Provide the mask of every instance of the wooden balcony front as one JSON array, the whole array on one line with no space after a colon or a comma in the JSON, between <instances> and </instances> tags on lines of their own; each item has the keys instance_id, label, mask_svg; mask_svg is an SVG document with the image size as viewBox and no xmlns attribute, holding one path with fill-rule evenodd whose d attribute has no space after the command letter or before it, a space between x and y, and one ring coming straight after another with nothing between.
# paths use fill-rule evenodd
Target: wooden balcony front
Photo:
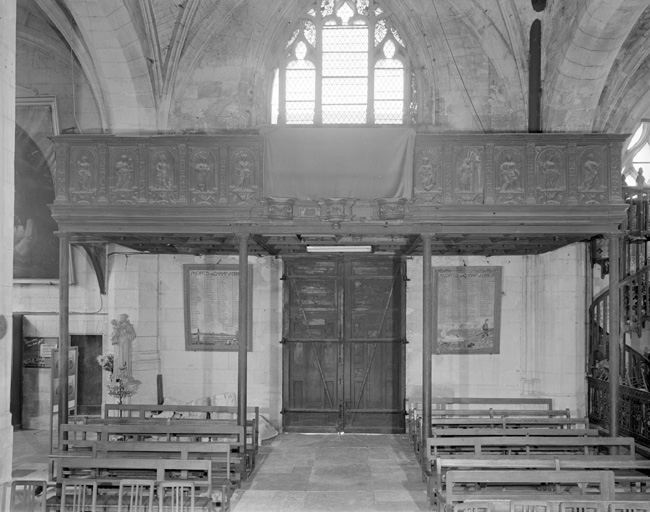
<instances>
[{"instance_id":1,"label":"wooden balcony front","mask_svg":"<svg viewBox=\"0 0 650 512\"><path fill-rule=\"evenodd\" d=\"M596 134L416 134L400 178L407 185L397 197L326 197L315 193L310 197L284 197L277 185L269 194L267 141L261 132L225 134L127 137L106 135L67 135L55 137L56 154L55 199L52 210L60 229L79 239L113 242L138 250L200 254L236 252L235 235L251 235L251 254L287 254L304 252L305 244L372 244L375 250L403 254L420 253L420 234L433 235L433 255L464 254L490 255L543 253L600 234L617 232L627 207L621 196L621 151L625 136ZM369 137L381 133L382 128L368 128ZM377 180L382 179L383 169L377 168ZM305 128L318 137L318 128ZM356 164L351 162L350 171L354 176Z\"/></svg>"}]
</instances>

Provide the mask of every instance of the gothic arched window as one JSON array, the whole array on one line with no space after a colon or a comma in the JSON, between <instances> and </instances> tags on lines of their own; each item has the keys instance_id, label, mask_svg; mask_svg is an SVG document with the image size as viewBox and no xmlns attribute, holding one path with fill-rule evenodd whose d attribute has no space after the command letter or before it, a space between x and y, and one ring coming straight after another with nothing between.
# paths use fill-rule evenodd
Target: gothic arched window
<instances>
[{"instance_id":1,"label":"gothic arched window","mask_svg":"<svg viewBox=\"0 0 650 512\"><path fill-rule=\"evenodd\" d=\"M273 124L405 124L411 122L413 81L404 41L393 25L389 12L378 0L318 0L320 7L310 9L298 22L283 51L283 57L275 76L271 115Z\"/></svg>"}]
</instances>

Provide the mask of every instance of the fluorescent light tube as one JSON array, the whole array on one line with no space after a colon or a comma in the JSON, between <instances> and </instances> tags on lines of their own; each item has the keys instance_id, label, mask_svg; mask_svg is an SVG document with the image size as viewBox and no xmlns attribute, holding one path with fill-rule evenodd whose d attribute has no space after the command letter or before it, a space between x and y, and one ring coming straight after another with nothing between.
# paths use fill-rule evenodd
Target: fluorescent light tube
<instances>
[{"instance_id":1,"label":"fluorescent light tube","mask_svg":"<svg viewBox=\"0 0 650 512\"><path fill-rule=\"evenodd\" d=\"M372 252L372 245L358 245L354 246L350 245L307 245L305 250L309 253L368 253Z\"/></svg>"}]
</instances>

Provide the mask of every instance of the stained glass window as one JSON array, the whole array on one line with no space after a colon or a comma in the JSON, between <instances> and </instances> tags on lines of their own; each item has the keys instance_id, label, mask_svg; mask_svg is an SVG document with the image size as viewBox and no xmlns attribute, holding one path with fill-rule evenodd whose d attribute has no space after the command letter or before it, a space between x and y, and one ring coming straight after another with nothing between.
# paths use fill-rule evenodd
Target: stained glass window
<instances>
[{"instance_id":1,"label":"stained glass window","mask_svg":"<svg viewBox=\"0 0 650 512\"><path fill-rule=\"evenodd\" d=\"M283 60L275 76L271 113L273 124L403 124L411 121L413 108L412 79L404 41L395 27L387 10L376 0L320 0L320 9L310 9L300 20L286 44Z\"/></svg>"}]
</instances>

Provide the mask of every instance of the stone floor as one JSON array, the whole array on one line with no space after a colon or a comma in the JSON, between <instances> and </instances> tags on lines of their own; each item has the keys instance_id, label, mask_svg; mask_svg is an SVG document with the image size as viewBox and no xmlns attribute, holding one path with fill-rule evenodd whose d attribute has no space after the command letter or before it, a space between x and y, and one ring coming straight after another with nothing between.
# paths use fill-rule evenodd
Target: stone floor
<instances>
[{"instance_id":1,"label":"stone floor","mask_svg":"<svg viewBox=\"0 0 650 512\"><path fill-rule=\"evenodd\" d=\"M281 434L262 445L257 467L251 476L233 496L232 512L267 512L321 511L334 512L409 511L428 511L426 487L421 480L421 471L407 438L403 435L323 434Z\"/></svg>"},{"instance_id":2,"label":"stone floor","mask_svg":"<svg viewBox=\"0 0 650 512\"><path fill-rule=\"evenodd\" d=\"M320 434L280 434L265 442L260 448L257 465L253 473L232 496L231 512L283 512L306 511L332 512L427 511L426 485L421 481L421 472L406 435ZM13 478L47 478L49 440L48 431L24 430L15 432L14 443Z\"/></svg>"}]
</instances>

